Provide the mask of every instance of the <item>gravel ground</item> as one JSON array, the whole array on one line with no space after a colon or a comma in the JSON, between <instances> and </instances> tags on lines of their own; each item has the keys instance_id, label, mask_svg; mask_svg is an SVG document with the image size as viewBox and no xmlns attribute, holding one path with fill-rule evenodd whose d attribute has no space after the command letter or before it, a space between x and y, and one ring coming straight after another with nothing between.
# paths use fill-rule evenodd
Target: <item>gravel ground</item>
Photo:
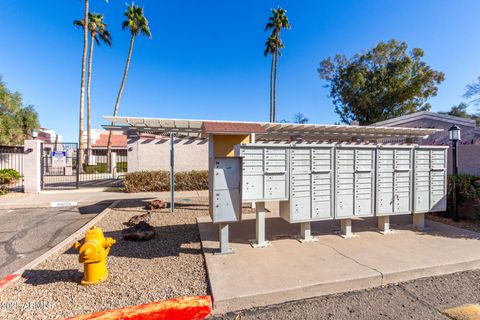
<instances>
[{"instance_id":1,"label":"gravel ground","mask_svg":"<svg viewBox=\"0 0 480 320\"><path fill-rule=\"evenodd\" d=\"M468 219L463 219L458 222L453 222L452 218L448 218L440 215L441 214L436 214L426 213L426 218L434 221L454 226L460 228L470 230L476 232L480 232L480 220Z\"/></svg>"},{"instance_id":2,"label":"gravel ground","mask_svg":"<svg viewBox=\"0 0 480 320\"><path fill-rule=\"evenodd\" d=\"M82 286L78 284L82 276L83 267L78 261L78 254L68 247L48 259L33 270L27 270L20 281L0 292L0 319L60 319L70 316L151 302L175 297L208 294L207 279L196 220L198 216L208 215L208 198L203 198L178 199L175 213L170 213L168 209L155 210L150 223L156 228L157 234L156 239L146 242L127 242L122 239L121 231L124 227L122 223L127 221L134 215L145 213L145 202L137 200L127 200L101 220L97 225L103 229L106 237L112 237L118 241L111 249L107 264L110 274L108 280L102 284L94 286Z\"/></svg>"},{"instance_id":3,"label":"gravel ground","mask_svg":"<svg viewBox=\"0 0 480 320\"><path fill-rule=\"evenodd\" d=\"M451 319L442 313L448 308L471 303L480 303L480 270L471 271L442 276L420 279L395 285L389 285L384 287L341 294L332 295L305 300L292 302L213 317L208 320L225 320L280 319L284 320L293 319L311 320L336 319L367 319L371 320L380 319L413 319L432 320Z\"/></svg>"}]
</instances>

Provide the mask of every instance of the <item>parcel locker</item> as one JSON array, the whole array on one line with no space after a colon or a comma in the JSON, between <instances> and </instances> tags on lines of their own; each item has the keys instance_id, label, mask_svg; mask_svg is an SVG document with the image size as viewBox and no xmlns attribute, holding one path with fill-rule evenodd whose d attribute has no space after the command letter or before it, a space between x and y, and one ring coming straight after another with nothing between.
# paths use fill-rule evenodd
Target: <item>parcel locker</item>
<instances>
[{"instance_id":1,"label":"parcel locker","mask_svg":"<svg viewBox=\"0 0 480 320\"><path fill-rule=\"evenodd\" d=\"M346 218L372 216L374 213L374 203L375 159L375 146L363 145L347 146L338 145L335 150L335 217L339 219Z\"/></svg>"},{"instance_id":2,"label":"parcel locker","mask_svg":"<svg viewBox=\"0 0 480 320\"><path fill-rule=\"evenodd\" d=\"M447 181L447 146L419 146L414 149L414 199L413 208L415 213L427 212L446 211Z\"/></svg>"},{"instance_id":3,"label":"parcel locker","mask_svg":"<svg viewBox=\"0 0 480 320\"><path fill-rule=\"evenodd\" d=\"M288 149L289 145L254 144L236 145L236 155L242 157L243 170L242 197L244 202L257 202L264 201L285 200L287 197L287 173Z\"/></svg>"},{"instance_id":4,"label":"parcel locker","mask_svg":"<svg viewBox=\"0 0 480 320\"><path fill-rule=\"evenodd\" d=\"M242 202L242 194L241 190L242 182L242 162L240 157L220 157L214 159L213 180L213 195L210 199L211 216L214 223L234 222L241 220Z\"/></svg>"},{"instance_id":5,"label":"parcel locker","mask_svg":"<svg viewBox=\"0 0 480 320\"><path fill-rule=\"evenodd\" d=\"M380 145L376 151L377 165L376 200L376 216L399 214L407 214L412 213L412 180L413 146L383 146Z\"/></svg>"},{"instance_id":6,"label":"parcel locker","mask_svg":"<svg viewBox=\"0 0 480 320\"><path fill-rule=\"evenodd\" d=\"M329 144L323 144L319 145L298 145L290 147L289 166L290 170L289 175L289 201L280 201L280 214L283 219L292 223L331 219L333 218L333 171L334 166L333 157L333 145Z\"/></svg>"}]
</instances>

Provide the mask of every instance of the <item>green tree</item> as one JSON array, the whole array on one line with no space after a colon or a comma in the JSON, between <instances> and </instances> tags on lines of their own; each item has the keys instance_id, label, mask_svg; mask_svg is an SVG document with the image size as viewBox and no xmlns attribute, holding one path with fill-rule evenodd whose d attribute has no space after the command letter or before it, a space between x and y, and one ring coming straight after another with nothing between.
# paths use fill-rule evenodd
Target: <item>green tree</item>
<instances>
[{"instance_id":1,"label":"green tree","mask_svg":"<svg viewBox=\"0 0 480 320\"><path fill-rule=\"evenodd\" d=\"M340 117L341 122L348 124L354 121L358 121L360 125L368 125L380 121L419 111L429 110L431 106L426 101L431 97L436 96L439 84L444 80L444 73L434 70L422 60L424 53L422 49L416 48L407 53L408 44L393 39L387 42L380 42L373 48L360 54L355 55L349 59L344 55L337 54L334 58L329 57L321 62L318 71L321 78L327 81L326 87L330 89L329 95L332 99L335 106L335 111Z\"/></svg>"},{"instance_id":2,"label":"green tree","mask_svg":"<svg viewBox=\"0 0 480 320\"><path fill-rule=\"evenodd\" d=\"M90 100L92 70L93 60L93 54L94 44L100 45L101 41L111 47L111 36L107 28L107 24L103 21L105 15L91 12L88 14L89 18L88 29L90 33L90 45L88 63L87 86L86 94L87 96L87 154L90 159L91 153L91 98ZM83 28L84 20L75 20L73 25L78 26Z\"/></svg>"},{"instance_id":3,"label":"green tree","mask_svg":"<svg viewBox=\"0 0 480 320\"><path fill-rule=\"evenodd\" d=\"M305 124L309 122L309 119L302 114L304 113L299 112L295 114L293 118L293 122L299 124Z\"/></svg>"},{"instance_id":4,"label":"green tree","mask_svg":"<svg viewBox=\"0 0 480 320\"><path fill-rule=\"evenodd\" d=\"M22 97L19 92L10 92L2 78L0 76L0 145L22 145L24 140L32 137L31 134L33 130L39 128L38 114L31 105L24 105Z\"/></svg>"},{"instance_id":5,"label":"green tree","mask_svg":"<svg viewBox=\"0 0 480 320\"><path fill-rule=\"evenodd\" d=\"M271 122L276 122L276 89L277 79L278 65L278 61L280 54L280 49L284 48L281 38L280 38L282 29L291 29L290 23L286 15L286 10L285 10L279 6L277 9L271 9L272 14L273 15L269 17L268 22L265 27L265 31L272 30L272 35L268 38L272 37L272 41L274 42L273 53L274 62L273 75L273 94L271 94L272 100L271 107L272 111Z\"/></svg>"},{"instance_id":6,"label":"green tree","mask_svg":"<svg viewBox=\"0 0 480 320\"><path fill-rule=\"evenodd\" d=\"M452 106L450 110L445 112L438 112L438 113L446 115L454 116L469 119L475 120L478 127L480 124L480 117L477 115L468 113L467 108L468 108L468 104L462 102L456 106Z\"/></svg>"},{"instance_id":7,"label":"green tree","mask_svg":"<svg viewBox=\"0 0 480 320\"><path fill-rule=\"evenodd\" d=\"M151 39L151 34L148 21L144 15L143 8L135 5L132 2L131 6L127 5L127 9L124 15L126 19L122 24L122 29L130 31L131 37L128 56L120 88L118 94L113 114L113 116L117 116L120 103L128 72L132 54L135 37L142 34ZM110 129L108 138L107 151L108 157L110 157L112 132Z\"/></svg>"}]
</instances>

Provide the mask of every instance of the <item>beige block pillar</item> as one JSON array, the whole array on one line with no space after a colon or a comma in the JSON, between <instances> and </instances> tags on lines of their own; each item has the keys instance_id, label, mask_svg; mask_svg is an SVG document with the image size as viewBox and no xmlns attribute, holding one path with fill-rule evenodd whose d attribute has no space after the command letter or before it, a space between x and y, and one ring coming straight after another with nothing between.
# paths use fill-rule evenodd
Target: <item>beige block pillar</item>
<instances>
[{"instance_id":1,"label":"beige block pillar","mask_svg":"<svg viewBox=\"0 0 480 320\"><path fill-rule=\"evenodd\" d=\"M379 229L381 233L386 234L390 233L390 221L389 216L380 216L376 219L378 219L378 229Z\"/></svg>"},{"instance_id":2,"label":"beige block pillar","mask_svg":"<svg viewBox=\"0 0 480 320\"><path fill-rule=\"evenodd\" d=\"M425 229L425 214L423 213L414 213L413 216L413 227L421 231Z\"/></svg>"},{"instance_id":3,"label":"beige block pillar","mask_svg":"<svg viewBox=\"0 0 480 320\"><path fill-rule=\"evenodd\" d=\"M349 238L353 236L352 227L352 220L350 219L342 219L341 222L341 235L346 238Z\"/></svg>"},{"instance_id":4,"label":"beige block pillar","mask_svg":"<svg viewBox=\"0 0 480 320\"><path fill-rule=\"evenodd\" d=\"M41 141L37 140L25 140L24 143L23 171L24 181L24 193L39 193L41 190L41 152L42 154L41 145Z\"/></svg>"}]
</instances>

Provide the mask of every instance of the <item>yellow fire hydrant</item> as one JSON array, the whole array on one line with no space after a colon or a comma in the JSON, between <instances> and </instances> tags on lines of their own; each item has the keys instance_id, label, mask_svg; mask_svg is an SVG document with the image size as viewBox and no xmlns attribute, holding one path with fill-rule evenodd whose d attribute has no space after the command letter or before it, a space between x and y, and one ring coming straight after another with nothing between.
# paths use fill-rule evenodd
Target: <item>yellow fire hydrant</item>
<instances>
[{"instance_id":1,"label":"yellow fire hydrant","mask_svg":"<svg viewBox=\"0 0 480 320\"><path fill-rule=\"evenodd\" d=\"M73 246L74 249L79 250L79 262L84 264L84 275L81 284L86 285L96 284L105 280L108 276L108 272L106 266L106 259L109 253L110 249L117 241L112 238L105 238L101 228L94 226L86 232L85 239L80 242L76 242Z\"/></svg>"}]
</instances>

